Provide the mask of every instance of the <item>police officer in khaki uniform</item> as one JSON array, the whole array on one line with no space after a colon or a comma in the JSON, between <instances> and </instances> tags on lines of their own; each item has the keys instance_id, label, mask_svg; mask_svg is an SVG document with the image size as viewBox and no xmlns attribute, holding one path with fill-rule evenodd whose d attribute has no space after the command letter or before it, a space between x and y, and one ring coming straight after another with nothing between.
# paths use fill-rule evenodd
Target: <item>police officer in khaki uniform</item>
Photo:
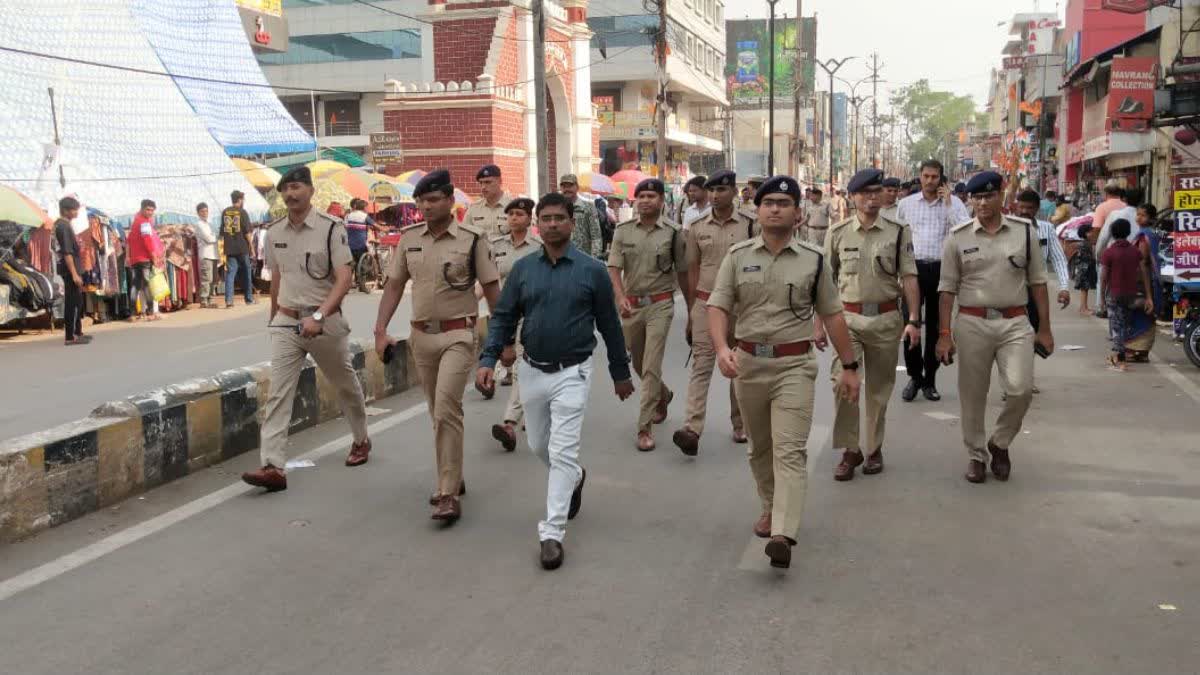
<instances>
[{"instance_id":1,"label":"police officer in khaki uniform","mask_svg":"<svg viewBox=\"0 0 1200 675\"><path fill-rule=\"evenodd\" d=\"M530 198L519 198L510 202L506 208L508 234L492 239L491 243L501 282L501 289L516 262L529 255L541 251L542 241L530 233L529 229L536 203ZM524 414L520 400L519 387L515 368L510 370L511 388L502 423L493 425L492 434L505 450L511 452L516 448L516 427L522 422ZM521 357L524 352L519 340L515 343L515 358Z\"/></svg>"},{"instance_id":2,"label":"police officer in khaki uniform","mask_svg":"<svg viewBox=\"0 0 1200 675\"><path fill-rule=\"evenodd\" d=\"M476 177L481 189L481 197L468 207L463 222L491 238L504 234L507 222L505 207L513 198L503 189L501 169L492 163L479 168Z\"/></svg>"},{"instance_id":3,"label":"police officer in khaki uniform","mask_svg":"<svg viewBox=\"0 0 1200 675\"><path fill-rule=\"evenodd\" d=\"M995 172L984 172L972 178L966 187L976 214L972 220L953 228L945 241L939 287L940 326L936 356L947 365L959 353L958 382L960 396L963 440L971 459L965 477L970 483L985 483L989 453L992 473L998 480L1007 481L1011 472L1010 444L1017 436L1032 399L1034 342L1048 355L1054 351L1054 341L1050 326L1046 268L1037 233L1026 221L1002 215L1002 177ZM985 434L985 408L994 363L1007 397L990 440ZM1026 309L1030 290L1035 302L1040 324L1035 337ZM958 312L952 323L952 311L957 300Z\"/></svg>"},{"instance_id":4,"label":"police officer in khaki uniform","mask_svg":"<svg viewBox=\"0 0 1200 675\"><path fill-rule=\"evenodd\" d=\"M801 192L796 180L788 176L777 176L766 181L755 196L761 235L733 246L722 262L708 306L709 327L723 375L735 379L735 388L750 438L749 462L764 510L753 528L759 537L771 537L765 551L773 567L788 567L799 530L806 488L807 441L812 421L815 383L819 366L812 351L813 316L820 314L843 366L837 395L848 400L857 400L859 385L853 348L838 296L822 251L794 237L796 213ZM726 338L732 316L737 316L734 346Z\"/></svg>"},{"instance_id":5,"label":"police officer in khaki uniform","mask_svg":"<svg viewBox=\"0 0 1200 675\"><path fill-rule=\"evenodd\" d=\"M884 468L882 452L887 404L893 391L901 337L906 336L915 344L920 342L920 319L911 315L905 323L899 301L902 291L910 307L915 307L918 294L916 264L909 230L880 214L883 172L874 168L862 170L853 176L846 187L856 204L855 214L832 227L826 240L825 253L842 301L856 359L865 371L866 447L870 450L865 458L859 441L860 413L858 402L841 401L836 405L832 437L833 447L843 449L842 461L835 467L834 478L839 481L852 480L856 467L863 465L863 474L879 474ZM822 349L825 337L819 325L815 344ZM832 370L835 381L841 364L835 359Z\"/></svg>"},{"instance_id":6,"label":"police officer in khaki uniform","mask_svg":"<svg viewBox=\"0 0 1200 675\"><path fill-rule=\"evenodd\" d=\"M712 212L692 224L686 234L687 284L692 302L687 331L688 342L692 350L692 367L690 374L684 427L674 432L673 441L686 456L698 455L699 440L704 428L709 390L717 355L708 331L707 305L721 262L732 245L751 238L758 233L753 219L735 210L736 175L733 171L723 170L715 173L703 186L711 194ZM747 439L732 381L729 387L733 438L736 443L745 443Z\"/></svg>"},{"instance_id":7,"label":"police officer in khaki uniform","mask_svg":"<svg viewBox=\"0 0 1200 675\"><path fill-rule=\"evenodd\" d=\"M809 193L809 201L803 204L801 221L803 225L800 235L802 239L819 247L823 247L828 228L833 222L833 212L830 200L823 200L823 191L815 186Z\"/></svg>"},{"instance_id":8,"label":"police officer in khaki uniform","mask_svg":"<svg viewBox=\"0 0 1200 675\"><path fill-rule=\"evenodd\" d=\"M353 444L345 462L348 467L366 464L370 450L363 390L354 368L348 342L350 327L341 310L341 302L352 285L352 259L343 222L312 208L313 184L309 168L300 166L284 175L277 186L288 208L288 214L271 224L265 242L265 263L272 272L270 288L271 312L268 327L271 344L270 388L261 433L261 469L243 474L244 482L273 491L286 490L286 444L298 382L309 354L335 389L341 409L353 432Z\"/></svg>"},{"instance_id":9,"label":"police officer in khaki uniform","mask_svg":"<svg viewBox=\"0 0 1200 675\"><path fill-rule=\"evenodd\" d=\"M738 211L753 220L757 218L757 208L754 203L754 198L757 191L766 179L760 176L751 176L747 181L742 194L742 203Z\"/></svg>"},{"instance_id":10,"label":"police officer in khaki uniform","mask_svg":"<svg viewBox=\"0 0 1200 675\"><path fill-rule=\"evenodd\" d=\"M478 281L490 308L494 306L499 294L499 275L487 237L476 228L456 223L452 215L454 187L448 170L436 170L423 177L414 188L414 196L426 222L406 229L392 261L375 328L376 349L382 356L389 345L395 343L385 332L410 279L413 283L412 326L409 342L428 405L434 429L438 475L437 488L430 501L435 506L431 518L451 524L461 516L459 496L465 493L462 471L463 443L463 393L471 377L476 358L475 326L479 307L474 287Z\"/></svg>"},{"instance_id":11,"label":"police officer in khaki uniform","mask_svg":"<svg viewBox=\"0 0 1200 675\"><path fill-rule=\"evenodd\" d=\"M656 448L651 426L665 421L673 394L662 381L662 364L666 342L673 316L675 290L681 287L688 301L685 238L678 226L663 216L665 186L659 179L645 179L636 186L635 196L638 218L620 224L615 230L608 266L621 317L625 340L631 352L634 369L642 381L641 407L638 422L637 448L643 452Z\"/></svg>"},{"instance_id":12,"label":"police officer in khaki uniform","mask_svg":"<svg viewBox=\"0 0 1200 675\"><path fill-rule=\"evenodd\" d=\"M902 183L899 178L893 177L888 177L883 180L882 184L881 207L880 214L884 217L893 222L904 224L899 215L898 208L898 201L901 193Z\"/></svg>"}]
</instances>

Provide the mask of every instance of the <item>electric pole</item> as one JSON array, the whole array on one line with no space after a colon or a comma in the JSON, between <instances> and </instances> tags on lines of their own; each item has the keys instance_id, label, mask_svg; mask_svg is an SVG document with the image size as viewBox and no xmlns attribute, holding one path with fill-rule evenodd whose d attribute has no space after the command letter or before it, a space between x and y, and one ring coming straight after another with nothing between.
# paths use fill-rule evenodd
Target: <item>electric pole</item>
<instances>
[{"instance_id":1,"label":"electric pole","mask_svg":"<svg viewBox=\"0 0 1200 675\"><path fill-rule=\"evenodd\" d=\"M874 98L872 108L872 129L873 139L871 145L871 167L878 168L876 157L879 153L878 101L878 93L879 73L881 66L878 59L878 52L872 52L872 95Z\"/></svg>"},{"instance_id":2,"label":"electric pole","mask_svg":"<svg viewBox=\"0 0 1200 675\"><path fill-rule=\"evenodd\" d=\"M793 108L793 128L792 141L789 147L789 175L800 176L799 170L803 157L801 150L801 106L802 86L804 82L804 57L802 0L796 0L796 27L795 50L793 66L793 83L794 87Z\"/></svg>"},{"instance_id":3,"label":"electric pole","mask_svg":"<svg viewBox=\"0 0 1200 675\"><path fill-rule=\"evenodd\" d=\"M835 130L834 109L834 78L837 71L849 61L856 58L854 55L839 60L831 58L823 62L814 59L814 62L818 65L828 74L830 86L829 91L828 119L829 145L829 183L831 190L835 180L835 168L834 145Z\"/></svg>"},{"instance_id":4,"label":"electric pole","mask_svg":"<svg viewBox=\"0 0 1200 675\"><path fill-rule=\"evenodd\" d=\"M668 47L667 32L668 27L667 16L667 0L656 0L657 4L659 23L656 44L656 57L658 72L659 89L656 112L658 131L656 145L656 155L658 170L658 178L666 183L667 154L668 145L667 138L667 87L668 83L667 64Z\"/></svg>"},{"instance_id":5,"label":"electric pole","mask_svg":"<svg viewBox=\"0 0 1200 675\"><path fill-rule=\"evenodd\" d=\"M775 126L774 116L775 106L775 8L779 0L767 0L770 8L769 29L769 39L768 110L768 176L775 176L775 140L774 136Z\"/></svg>"},{"instance_id":6,"label":"electric pole","mask_svg":"<svg viewBox=\"0 0 1200 675\"><path fill-rule=\"evenodd\" d=\"M537 190L530 190L535 194L541 194L549 191L549 187L552 183L549 174L548 139L547 130L545 48L544 40L545 29L544 0L532 0L533 28L534 75L533 82L535 90L535 135L538 145Z\"/></svg>"}]
</instances>

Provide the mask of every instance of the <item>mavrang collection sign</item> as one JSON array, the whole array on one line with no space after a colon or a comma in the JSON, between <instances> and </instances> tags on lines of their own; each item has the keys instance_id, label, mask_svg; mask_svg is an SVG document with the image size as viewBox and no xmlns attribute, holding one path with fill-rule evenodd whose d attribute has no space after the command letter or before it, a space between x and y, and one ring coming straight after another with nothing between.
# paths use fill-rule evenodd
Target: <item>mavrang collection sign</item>
<instances>
[{"instance_id":1,"label":"mavrang collection sign","mask_svg":"<svg viewBox=\"0 0 1200 675\"><path fill-rule=\"evenodd\" d=\"M254 11L275 16L282 16L282 0L235 0L236 5Z\"/></svg>"}]
</instances>

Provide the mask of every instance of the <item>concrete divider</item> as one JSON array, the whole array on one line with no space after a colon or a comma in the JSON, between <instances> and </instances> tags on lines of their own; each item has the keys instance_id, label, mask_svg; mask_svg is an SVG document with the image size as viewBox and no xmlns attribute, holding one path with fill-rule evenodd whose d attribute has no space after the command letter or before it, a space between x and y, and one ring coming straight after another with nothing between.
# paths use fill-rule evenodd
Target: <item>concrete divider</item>
<instances>
[{"instance_id":1,"label":"concrete divider","mask_svg":"<svg viewBox=\"0 0 1200 675\"><path fill-rule=\"evenodd\" d=\"M88 418L0 443L0 543L15 541L46 528L55 526L215 463L258 448L259 432L269 386L269 363L262 363L189 381L99 406ZM397 356L388 365L381 362L368 341L352 341L353 362L368 400L377 400L403 391L418 382L406 341L397 344ZM295 432L340 416L334 390L310 360L302 374L293 409L290 431Z\"/></svg>"}]
</instances>

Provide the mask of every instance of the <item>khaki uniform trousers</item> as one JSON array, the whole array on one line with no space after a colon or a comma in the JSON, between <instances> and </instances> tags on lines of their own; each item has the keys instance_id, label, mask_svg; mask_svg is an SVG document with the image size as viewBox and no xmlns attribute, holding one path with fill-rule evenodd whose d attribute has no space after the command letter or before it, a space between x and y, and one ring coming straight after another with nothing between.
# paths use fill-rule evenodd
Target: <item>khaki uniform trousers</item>
<instances>
[{"instance_id":1,"label":"khaki uniform trousers","mask_svg":"<svg viewBox=\"0 0 1200 675\"><path fill-rule=\"evenodd\" d=\"M739 375L734 384L750 441L749 461L764 511L772 513L772 536L782 535L795 540L799 532L805 497L807 477L807 443L812 422L816 378L818 373L818 365L814 354L773 358L756 357L736 349Z\"/></svg>"},{"instance_id":2,"label":"khaki uniform trousers","mask_svg":"<svg viewBox=\"0 0 1200 675\"><path fill-rule=\"evenodd\" d=\"M516 363L520 362L524 352L522 344L518 338L514 347L517 360L512 367L508 369L512 377L511 391L506 406L503 421L512 423L516 425L521 423L524 417L524 411L520 397L518 375L519 368L516 367ZM516 335L520 335L521 325L519 322Z\"/></svg>"},{"instance_id":3,"label":"khaki uniform trousers","mask_svg":"<svg viewBox=\"0 0 1200 675\"><path fill-rule=\"evenodd\" d=\"M828 232L829 227L816 228L805 226L803 234L806 241L823 248L826 236Z\"/></svg>"},{"instance_id":4,"label":"khaki uniform trousers","mask_svg":"<svg viewBox=\"0 0 1200 675\"><path fill-rule=\"evenodd\" d=\"M899 357L900 341L904 326L901 315L897 310L877 316L869 317L849 312L845 314L855 355L865 376L864 391L866 443L860 444L860 407L858 402L848 402L837 398L832 436L833 447L843 449L859 449L870 455L882 447L885 430L887 406L893 390ZM842 370L840 360L835 356L832 369L832 378L835 383Z\"/></svg>"},{"instance_id":5,"label":"khaki uniform trousers","mask_svg":"<svg viewBox=\"0 0 1200 675\"><path fill-rule=\"evenodd\" d=\"M957 350L958 382L961 405L963 440L971 459L987 462L985 415L993 363L998 368L1002 391L1008 393L991 439L998 448L1007 449L1020 431L1024 417L1031 403L1034 371L1033 330L1026 316L1007 319L986 319L959 314L954 322L953 335Z\"/></svg>"},{"instance_id":6,"label":"khaki uniform trousers","mask_svg":"<svg viewBox=\"0 0 1200 675\"><path fill-rule=\"evenodd\" d=\"M311 355L320 371L336 390L339 406L351 429L355 444L368 439L365 403L362 387L352 363L352 356L349 346L349 323L339 312L325 321L325 332L314 338L304 338L289 327L301 322L281 314L276 315L269 330L271 345L270 385L261 433L260 448L261 463L284 470L287 461L286 445L299 378L306 364L306 356Z\"/></svg>"},{"instance_id":7,"label":"khaki uniform trousers","mask_svg":"<svg viewBox=\"0 0 1200 675\"><path fill-rule=\"evenodd\" d=\"M716 360L716 354L709 330L707 315L707 305L705 301L697 299L693 305L690 317L692 332L692 365L687 394L686 427L698 435L702 435L705 424L708 396ZM729 381L729 389L731 412L731 422L734 430L742 430L743 424L733 381ZM735 322L730 321L728 344L736 344L733 335L733 326Z\"/></svg>"},{"instance_id":8,"label":"khaki uniform trousers","mask_svg":"<svg viewBox=\"0 0 1200 675\"><path fill-rule=\"evenodd\" d=\"M638 432L650 432L656 408L661 397L669 395L669 390L662 381L662 366L667 338L673 317L674 304L673 299L659 302L634 310L630 319L622 318L622 326L625 340L631 355L632 367L641 380L642 390L638 426Z\"/></svg>"},{"instance_id":9,"label":"khaki uniform trousers","mask_svg":"<svg viewBox=\"0 0 1200 675\"><path fill-rule=\"evenodd\" d=\"M475 367L475 333L470 329L461 329L432 334L414 328L409 336L414 358L433 424L438 475L437 490L439 494L457 495L462 478L464 423L462 398Z\"/></svg>"}]
</instances>

